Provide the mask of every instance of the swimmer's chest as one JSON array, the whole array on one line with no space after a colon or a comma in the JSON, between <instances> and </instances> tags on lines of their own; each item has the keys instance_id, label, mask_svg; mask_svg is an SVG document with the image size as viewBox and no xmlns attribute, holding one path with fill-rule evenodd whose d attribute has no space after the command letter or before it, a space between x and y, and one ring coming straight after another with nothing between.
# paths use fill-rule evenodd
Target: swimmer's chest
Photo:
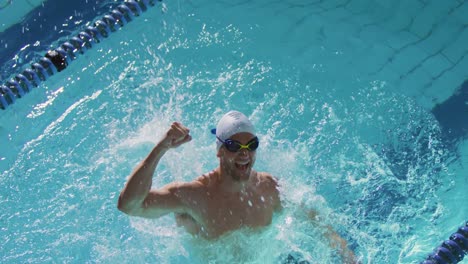
<instances>
[{"instance_id":1,"label":"swimmer's chest","mask_svg":"<svg viewBox=\"0 0 468 264\"><path fill-rule=\"evenodd\" d=\"M256 227L268 225L271 221L273 212L273 207L268 199L256 193L246 193L242 194L238 193L231 193L227 194L221 193L210 193L205 201L206 205L202 212L200 212L203 216L204 226L218 229L233 230L245 226L252 227Z\"/></svg>"}]
</instances>

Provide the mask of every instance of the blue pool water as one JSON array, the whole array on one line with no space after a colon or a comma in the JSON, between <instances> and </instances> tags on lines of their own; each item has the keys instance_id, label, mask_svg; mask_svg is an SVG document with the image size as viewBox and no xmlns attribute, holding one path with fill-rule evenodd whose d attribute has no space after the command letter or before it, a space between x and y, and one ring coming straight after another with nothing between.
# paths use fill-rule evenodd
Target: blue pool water
<instances>
[{"instance_id":1,"label":"blue pool water","mask_svg":"<svg viewBox=\"0 0 468 264\"><path fill-rule=\"evenodd\" d=\"M337 257L323 237L322 231L307 220L301 208L315 208L345 238L363 263L419 263L437 246L467 220L468 116L467 103L468 55L467 1L313 1L172 1L162 2L73 62L64 72L55 75L0 114L0 221L0 263L47 262L97 263L279 263L291 253L314 263L337 263ZM210 133L219 118L229 109L237 109L249 115L256 125L261 143L257 156L256 169L272 172L280 181L284 209L266 229L236 231L212 243L194 238L176 227L172 216L151 220L127 217L116 209L117 197L131 171L159 139L172 121L179 120L192 130L193 142L166 154L154 178L154 187L176 180L187 181L217 166L214 139ZM15 75L29 60L43 54L48 47L58 44L38 31L29 46L20 43L12 58L6 50L14 49L8 40L17 35L2 35L2 67L15 67L7 73ZM92 12L100 13L118 2L86 1L90 6L63 8L62 12L77 14L55 23L57 38L76 32Z\"/></svg>"}]
</instances>

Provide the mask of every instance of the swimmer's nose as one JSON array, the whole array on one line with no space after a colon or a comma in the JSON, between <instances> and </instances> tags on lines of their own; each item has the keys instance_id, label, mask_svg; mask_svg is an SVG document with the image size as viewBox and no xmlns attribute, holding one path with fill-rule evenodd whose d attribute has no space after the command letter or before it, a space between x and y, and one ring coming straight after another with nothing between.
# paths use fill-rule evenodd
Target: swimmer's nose
<instances>
[{"instance_id":1,"label":"swimmer's nose","mask_svg":"<svg viewBox=\"0 0 468 264\"><path fill-rule=\"evenodd\" d=\"M239 155L243 156L247 156L249 151L248 150L244 148L243 150L242 148L239 152Z\"/></svg>"}]
</instances>

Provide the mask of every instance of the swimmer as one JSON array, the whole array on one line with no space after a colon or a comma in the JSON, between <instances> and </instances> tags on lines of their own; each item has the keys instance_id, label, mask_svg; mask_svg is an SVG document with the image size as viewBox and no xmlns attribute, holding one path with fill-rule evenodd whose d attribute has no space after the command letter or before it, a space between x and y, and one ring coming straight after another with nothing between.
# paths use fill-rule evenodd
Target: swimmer
<instances>
[{"instance_id":1,"label":"swimmer","mask_svg":"<svg viewBox=\"0 0 468 264\"><path fill-rule=\"evenodd\" d=\"M177 225L184 227L189 233L209 239L215 239L229 232L245 227L262 227L270 224L274 213L280 211L282 207L279 194L278 183L272 175L266 172L257 172L253 168L259 143L253 124L244 114L236 111L230 111L221 118L214 132L216 136L217 154L219 165L216 169L201 176L190 182L174 182L158 189L152 188L152 177L160 160L167 151L191 141L190 130L179 122L174 122L160 141L156 145L145 159L134 169L120 194L117 208L128 215L146 218L157 218L174 212ZM345 263L354 263L354 255L347 249L345 241L331 229L325 232L330 240L330 244L340 252Z\"/></svg>"}]
</instances>

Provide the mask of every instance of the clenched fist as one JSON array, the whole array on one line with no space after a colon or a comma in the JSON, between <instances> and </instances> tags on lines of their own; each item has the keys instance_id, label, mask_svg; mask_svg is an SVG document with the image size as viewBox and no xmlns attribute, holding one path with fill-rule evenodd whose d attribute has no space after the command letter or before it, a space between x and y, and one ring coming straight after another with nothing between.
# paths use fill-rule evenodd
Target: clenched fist
<instances>
[{"instance_id":1,"label":"clenched fist","mask_svg":"<svg viewBox=\"0 0 468 264\"><path fill-rule=\"evenodd\" d=\"M175 148L187 142L191 141L192 137L190 135L190 130L179 122L174 122L166 133L165 137L161 140L161 143L164 147L169 148Z\"/></svg>"}]
</instances>

